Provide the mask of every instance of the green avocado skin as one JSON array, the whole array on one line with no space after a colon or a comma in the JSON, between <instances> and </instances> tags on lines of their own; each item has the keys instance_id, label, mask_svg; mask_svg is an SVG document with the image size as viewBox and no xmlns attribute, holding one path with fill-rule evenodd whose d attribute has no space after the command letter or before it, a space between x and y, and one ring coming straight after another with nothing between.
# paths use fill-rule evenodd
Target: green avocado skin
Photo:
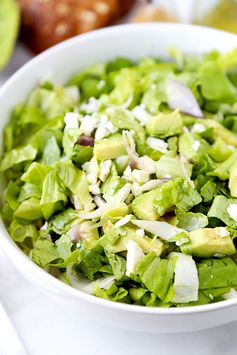
<instances>
[{"instance_id":1,"label":"green avocado skin","mask_svg":"<svg viewBox=\"0 0 237 355\"><path fill-rule=\"evenodd\" d=\"M18 34L19 27L20 21L20 11L18 6L15 0L1 0L0 5L0 70L4 69L4 68L8 63L11 57L14 47Z\"/></svg>"}]
</instances>

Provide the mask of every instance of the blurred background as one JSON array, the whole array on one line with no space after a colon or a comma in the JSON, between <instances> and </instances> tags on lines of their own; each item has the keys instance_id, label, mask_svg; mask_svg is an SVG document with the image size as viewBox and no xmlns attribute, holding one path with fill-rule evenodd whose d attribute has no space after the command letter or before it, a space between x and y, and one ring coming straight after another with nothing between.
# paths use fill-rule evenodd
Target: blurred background
<instances>
[{"instance_id":1,"label":"blurred background","mask_svg":"<svg viewBox=\"0 0 237 355\"><path fill-rule=\"evenodd\" d=\"M71 37L102 27L124 23L145 22L170 22L193 23L218 28L237 33L237 0L136 0L0 0L0 84L6 80L12 73L33 56L62 41Z\"/></svg>"}]
</instances>

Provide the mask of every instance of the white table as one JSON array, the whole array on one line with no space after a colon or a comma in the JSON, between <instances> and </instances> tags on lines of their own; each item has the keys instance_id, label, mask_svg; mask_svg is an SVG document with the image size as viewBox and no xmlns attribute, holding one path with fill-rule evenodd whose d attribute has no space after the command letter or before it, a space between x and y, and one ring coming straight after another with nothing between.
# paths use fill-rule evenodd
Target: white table
<instances>
[{"instance_id":1,"label":"white table","mask_svg":"<svg viewBox=\"0 0 237 355\"><path fill-rule=\"evenodd\" d=\"M195 333L167 335L135 333L106 327L86 319L80 318L67 310L64 306L55 302L28 283L17 271L6 256L0 250L0 297L24 344L30 355L101 355L175 355L235 355L237 351L237 322L221 327ZM2 82L20 65L30 57L29 53L23 51L19 47L16 54L7 70L0 75L0 82Z\"/></svg>"}]
</instances>

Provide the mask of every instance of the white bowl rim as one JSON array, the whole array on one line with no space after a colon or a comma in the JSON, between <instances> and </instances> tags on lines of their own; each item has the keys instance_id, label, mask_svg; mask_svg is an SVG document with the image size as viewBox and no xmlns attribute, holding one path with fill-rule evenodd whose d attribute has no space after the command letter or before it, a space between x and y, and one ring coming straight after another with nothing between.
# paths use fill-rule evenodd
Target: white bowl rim
<instances>
[{"instance_id":1,"label":"white bowl rim","mask_svg":"<svg viewBox=\"0 0 237 355\"><path fill-rule=\"evenodd\" d=\"M76 297L80 300L108 308L120 311L131 312L142 314L175 316L193 314L207 312L211 312L231 307L237 304L237 298L226 300L211 304L172 308L148 307L115 302L97 297L83 292L61 281L45 271L37 265L26 255L21 250L10 237L0 215L0 247L7 256L12 260L13 264L17 264L21 263L22 268L24 267L29 270L26 274L29 275L31 270L34 277L38 275L41 280L64 293L63 297L68 299ZM109 31L115 33L123 31L135 31L142 28L145 30L156 28L166 29L171 28L176 29L202 31L209 33L213 33L220 34L237 39L237 35L220 30L202 26L185 24L169 23L151 23L129 24L125 24L103 28L71 38L50 48L29 61L13 74L0 89L0 100L3 93L18 77L22 75L38 62L42 61L49 56L63 50L75 43L79 44L91 39L89 38L99 37ZM19 259L17 263L13 260Z\"/></svg>"}]
</instances>

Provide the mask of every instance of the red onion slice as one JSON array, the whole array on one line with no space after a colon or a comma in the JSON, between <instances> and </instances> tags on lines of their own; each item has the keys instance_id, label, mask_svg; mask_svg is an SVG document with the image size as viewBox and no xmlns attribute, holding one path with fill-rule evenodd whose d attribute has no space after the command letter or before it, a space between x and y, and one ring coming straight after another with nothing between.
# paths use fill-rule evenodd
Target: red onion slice
<instances>
[{"instance_id":1,"label":"red onion slice","mask_svg":"<svg viewBox=\"0 0 237 355\"><path fill-rule=\"evenodd\" d=\"M93 147L94 145L94 138L92 137L87 136L83 135L79 137L78 142L80 145L85 146L89 146Z\"/></svg>"},{"instance_id":2,"label":"red onion slice","mask_svg":"<svg viewBox=\"0 0 237 355\"><path fill-rule=\"evenodd\" d=\"M192 91L185 85L177 80L170 78L168 78L167 82L166 91L168 100L168 104L171 109L178 109L183 113L185 113L198 118L203 118L204 116L194 95Z\"/></svg>"}]
</instances>

